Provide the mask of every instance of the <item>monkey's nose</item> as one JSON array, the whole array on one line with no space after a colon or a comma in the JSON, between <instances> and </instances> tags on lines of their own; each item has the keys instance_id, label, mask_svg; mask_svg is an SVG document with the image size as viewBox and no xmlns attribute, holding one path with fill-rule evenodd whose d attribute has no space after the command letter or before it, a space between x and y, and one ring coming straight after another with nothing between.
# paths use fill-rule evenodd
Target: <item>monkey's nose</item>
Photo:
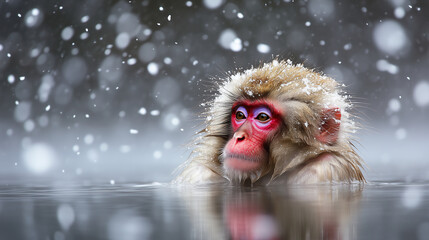
<instances>
[{"instance_id":1,"label":"monkey's nose","mask_svg":"<svg viewBox=\"0 0 429 240\"><path fill-rule=\"evenodd\" d=\"M233 138L238 142L245 140L247 137L248 139L248 135L244 132L235 132Z\"/></svg>"}]
</instances>

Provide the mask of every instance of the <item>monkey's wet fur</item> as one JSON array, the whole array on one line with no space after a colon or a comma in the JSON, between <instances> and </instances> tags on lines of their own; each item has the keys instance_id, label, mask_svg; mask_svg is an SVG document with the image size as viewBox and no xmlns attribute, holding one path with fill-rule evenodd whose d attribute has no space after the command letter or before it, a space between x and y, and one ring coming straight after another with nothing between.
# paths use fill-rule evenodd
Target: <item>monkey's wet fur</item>
<instances>
[{"instance_id":1,"label":"monkey's wet fur","mask_svg":"<svg viewBox=\"0 0 429 240\"><path fill-rule=\"evenodd\" d=\"M299 184L313 184L329 182L347 183L352 182L366 182L361 170L363 162L357 153L353 144L352 134L356 133L357 127L350 112L352 105L347 95L345 95L338 83L333 79L299 64L295 65L289 60L274 60L257 68L253 68L231 75L221 82L216 97L208 104L205 114L205 128L195 137L193 150L187 162L182 165L180 171L174 182L180 184L196 184L230 182L235 185L248 184L274 184L278 183Z\"/></svg>"}]
</instances>

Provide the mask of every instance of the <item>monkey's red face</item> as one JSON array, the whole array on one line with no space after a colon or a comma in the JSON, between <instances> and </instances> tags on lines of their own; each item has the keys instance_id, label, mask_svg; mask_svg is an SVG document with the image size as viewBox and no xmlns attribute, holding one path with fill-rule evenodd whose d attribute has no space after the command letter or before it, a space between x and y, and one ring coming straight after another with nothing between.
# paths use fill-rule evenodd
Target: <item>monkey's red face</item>
<instances>
[{"instance_id":1,"label":"monkey's red face","mask_svg":"<svg viewBox=\"0 0 429 240\"><path fill-rule=\"evenodd\" d=\"M270 137L274 134L281 124L281 115L277 108L274 107L274 104L266 101L241 101L233 105L231 119L233 133L232 137L227 143L224 150L224 165L226 169L231 169L243 172L251 172L259 170L268 162L268 153L265 148L265 144Z\"/></svg>"}]
</instances>

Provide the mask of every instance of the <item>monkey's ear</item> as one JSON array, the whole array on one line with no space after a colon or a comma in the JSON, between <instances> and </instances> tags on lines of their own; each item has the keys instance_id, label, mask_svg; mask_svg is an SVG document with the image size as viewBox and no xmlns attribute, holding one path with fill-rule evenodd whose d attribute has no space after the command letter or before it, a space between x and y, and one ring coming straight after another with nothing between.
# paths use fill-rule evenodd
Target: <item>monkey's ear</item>
<instances>
[{"instance_id":1,"label":"monkey's ear","mask_svg":"<svg viewBox=\"0 0 429 240\"><path fill-rule=\"evenodd\" d=\"M318 134L317 136L316 134L316 139L325 144L333 144L337 141L339 133L341 121L341 112L340 108L336 107L325 109L322 112L321 117L320 130Z\"/></svg>"}]
</instances>

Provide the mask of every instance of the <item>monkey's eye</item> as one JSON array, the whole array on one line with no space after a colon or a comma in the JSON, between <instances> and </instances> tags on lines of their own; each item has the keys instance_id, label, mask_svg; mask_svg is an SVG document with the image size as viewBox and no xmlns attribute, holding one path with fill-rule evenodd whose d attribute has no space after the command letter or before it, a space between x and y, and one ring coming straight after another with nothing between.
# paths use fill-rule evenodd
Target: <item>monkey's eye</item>
<instances>
[{"instance_id":1,"label":"monkey's eye","mask_svg":"<svg viewBox=\"0 0 429 240\"><path fill-rule=\"evenodd\" d=\"M263 113L261 113L257 115L256 119L262 122L268 122L266 121L270 120L270 118L267 114Z\"/></svg>"},{"instance_id":2,"label":"monkey's eye","mask_svg":"<svg viewBox=\"0 0 429 240\"><path fill-rule=\"evenodd\" d=\"M243 112L239 111L237 111L235 116L237 120L242 120L246 118L245 114Z\"/></svg>"}]
</instances>

